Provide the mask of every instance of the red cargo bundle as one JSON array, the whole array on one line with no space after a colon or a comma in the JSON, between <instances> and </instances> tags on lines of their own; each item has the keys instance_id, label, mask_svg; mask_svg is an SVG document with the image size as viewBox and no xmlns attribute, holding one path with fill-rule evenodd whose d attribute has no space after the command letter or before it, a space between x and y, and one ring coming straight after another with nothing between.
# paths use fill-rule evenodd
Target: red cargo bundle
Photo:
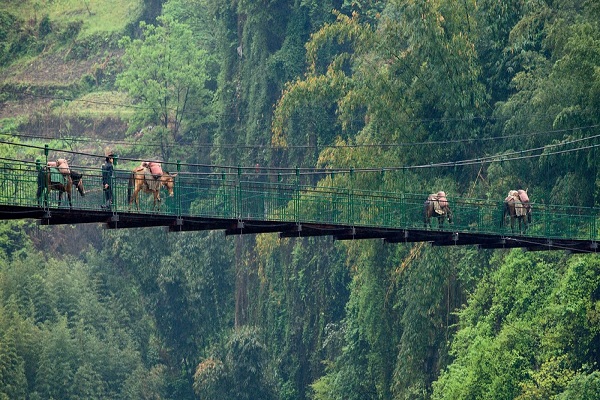
<instances>
[{"instance_id":1,"label":"red cargo bundle","mask_svg":"<svg viewBox=\"0 0 600 400\"><path fill-rule=\"evenodd\" d=\"M59 159L56 161L56 165L59 170L61 174L66 175L70 174L70 169L68 163L66 159Z\"/></svg>"},{"instance_id":2,"label":"red cargo bundle","mask_svg":"<svg viewBox=\"0 0 600 400\"><path fill-rule=\"evenodd\" d=\"M519 200L524 203L527 202L529 202L529 199L526 191L524 190L518 190L518 192Z\"/></svg>"},{"instance_id":3,"label":"red cargo bundle","mask_svg":"<svg viewBox=\"0 0 600 400\"><path fill-rule=\"evenodd\" d=\"M448 206L448 203L447 198L445 192L441 191L437 193L437 197L440 207L443 207L441 208Z\"/></svg>"},{"instance_id":4,"label":"red cargo bundle","mask_svg":"<svg viewBox=\"0 0 600 400\"><path fill-rule=\"evenodd\" d=\"M162 168L160 163L156 162L148 162L148 168L149 168L152 175L162 175L163 173Z\"/></svg>"}]
</instances>

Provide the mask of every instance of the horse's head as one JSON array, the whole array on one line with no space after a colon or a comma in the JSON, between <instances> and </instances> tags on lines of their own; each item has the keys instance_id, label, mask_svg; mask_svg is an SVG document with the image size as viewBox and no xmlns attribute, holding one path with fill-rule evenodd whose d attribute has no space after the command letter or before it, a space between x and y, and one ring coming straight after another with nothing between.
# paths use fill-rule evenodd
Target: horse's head
<instances>
[{"instance_id":1,"label":"horse's head","mask_svg":"<svg viewBox=\"0 0 600 400\"><path fill-rule=\"evenodd\" d=\"M167 172L161 177L161 179L162 185L166 188L169 194L169 198L174 196L174 188L175 184L174 179L177 175L178 174L171 174Z\"/></svg>"},{"instance_id":2,"label":"horse's head","mask_svg":"<svg viewBox=\"0 0 600 400\"><path fill-rule=\"evenodd\" d=\"M453 217L452 212L449 206L446 206L445 209L446 216L449 223L452 223L453 221Z\"/></svg>"},{"instance_id":3,"label":"horse's head","mask_svg":"<svg viewBox=\"0 0 600 400\"><path fill-rule=\"evenodd\" d=\"M76 187L80 195L83 197L85 196L85 190L83 184L83 174L71 170L71 173L70 173L73 185Z\"/></svg>"}]
</instances>

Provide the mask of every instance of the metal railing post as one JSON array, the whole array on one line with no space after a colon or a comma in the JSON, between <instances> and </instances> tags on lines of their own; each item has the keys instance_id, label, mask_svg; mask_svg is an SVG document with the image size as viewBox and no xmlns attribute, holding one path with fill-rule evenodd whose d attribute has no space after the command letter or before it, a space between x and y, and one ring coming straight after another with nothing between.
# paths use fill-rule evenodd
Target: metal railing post
<instances>
[{"instance_id":1,"label":"metal railing post","mask_svg":"<svg viewBox=\"0 0 600 400\"><path fill-rule=\"evenodd\" d=\"M242 170L240 165L238 165L237 184L237 192L236 197L237 195L236 204L237 211L236 213L238 217L238 221L242 219L242 186Z\"/></svg>"},{"instance_id":2,"label":"metal railing post","mask_svg":"<svg viewBox=\"0 0 600 400\"><path fill-rule=\"evenodd\" d=\"M113 176L109 179L111 180L110 184L112 192L113 199L112 200L112 209L113 213L117 211L119 203L118 204L117 199L120 197L114 192L118 191L118 189L115 184L116 180L115 173L116 175L116 170L118 163L118 155L114 153L113 162L113 168L114 166ZM124 204L128 203L125 199ZM125 196L122 197L125 198Z\"/></svg>"},{"instance_id":3,"label":"metal railing post","mask_svg":"<svg viewBox=\"0 0 600 400\"><path fill-rule=\"evenodd\" d=\"M181 196L180 179L174 179L175 188L176 194L176 215L180 218L182 213ZM180 178L181 166L181 162L180 160L176 160L176 166L177 174L176 178Z\"/></svg>"},{"instance_id":4,"label":"metal railing post","mask_svg":"<svg viewBox=\"0 0 600 400\"><path fill-rule=\"evenodd\" d=\"M300 223L300 170L298 166L296 166L296 171L295 169L296 174L295 187L295 204L294 209L295 207L294 215L295 213L295 219L297 223Z\"/></svg>"},{"instance_id":5,"label":"metal railing post","mask_svg":"<svg viewBox=\"0 0 600 400\"><path fill-rule=\"evenodd\" d=\"M348 215L348 223L350 226L354 226L354 218L353 213L354 215L353 193L353 187L354 169L351 167L349 171L349 181L348 202L349 206Z\"/></svg>"}]
</instances>

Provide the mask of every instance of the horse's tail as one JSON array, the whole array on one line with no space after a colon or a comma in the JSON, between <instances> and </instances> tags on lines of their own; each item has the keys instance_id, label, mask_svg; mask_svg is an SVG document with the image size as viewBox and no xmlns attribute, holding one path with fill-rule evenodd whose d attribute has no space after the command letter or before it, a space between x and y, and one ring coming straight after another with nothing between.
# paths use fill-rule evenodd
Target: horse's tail
<instances>
[{"instance_id":1,"label":"horse's tail","mask_svg":"<svg viewBox=\"0 0 600 400\"><path fill-rule=\"evenodd\" d=\"M128 180L127 199L127 203L130 203L132 198L133 191L135 183L135 174L136 173L132 172Z\"/></svg>"},{"instance_id":2,"label":"horse's tail","mask_svg":"<svg viewBox=\"0 0 600 400\"><path fill-rule=\"evenodd\" d=\"M505 220L508 209L508 204L506 201L502 203L502 215L500 221L500 227L503 228L505 223Z\"/></svg>"}]
</instances>

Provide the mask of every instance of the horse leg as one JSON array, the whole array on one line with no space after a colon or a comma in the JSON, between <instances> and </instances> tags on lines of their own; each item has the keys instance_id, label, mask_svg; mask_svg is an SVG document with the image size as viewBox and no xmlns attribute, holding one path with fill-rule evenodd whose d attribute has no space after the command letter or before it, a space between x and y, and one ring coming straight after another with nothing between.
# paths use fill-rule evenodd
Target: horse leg
<instances>
[{"instance_id":1,"label":"horse leg","mask_svg":"<svg viewBox=\"0 0 600 400\"><path fill-rule=\"evenodd\" d=\"M137 212L138 211L140 210L139 199L139 189L136 189L134 193L134 199L136 207Z\"/></svg>"},{"instance_id":2,"label":"horse leg","mask_svg":"<svg viewBox=\"0 0 600 400\"><path fill-rule=\"evenodd\" d=\"M131 194L128 194L129 200L129 210L131 210L132 206L132 205L137 203L137 192L136 181L134 178L130 183L133 187L133 192L132 190Z\"/></svg>"},{"instance_id":3,"label":"horse leg","mask_svg":"<svg viewBox=\"0 0 600 400\"><path fill-rule=\"evenodd\" d=\"M132 197L131 201L135 204L137 212L138 210L139 212L139 201L138 196L140 189L137 184L137 182L136 182L134 191Z\"/></svg>"},{"instance_id":4,"label":"horse leg","mask_svg":"<svg viewBox=\"0 0 600 400\"><path fill-rule=\"evenodd\" d=\"M129 210L131 210L132 205L135 201L135 198L133 192L129 197Z\"/></svg>"},{"instance_id":5,"label":"horse leg","mask_svg":"<svg viewBox=\"0 0 600 400\"><path fill-rule=\"evenodd\" d=\"M526 225L525 220L523 216L522 216L520 217L519 218L519 230L520 234L524 234L526 230Z\"/></svg>"},{"instance_id":6,"label":"horse leg","mask_svg":"<svg viewBox=\"0 0 600 400\"><path fill-rule=\"evenodd\" d=\"M160 209L161 202L160 195L158 191L155 191L154 194L154 208L153 210L158 212Z\"/></svg>"}]
</instances>

